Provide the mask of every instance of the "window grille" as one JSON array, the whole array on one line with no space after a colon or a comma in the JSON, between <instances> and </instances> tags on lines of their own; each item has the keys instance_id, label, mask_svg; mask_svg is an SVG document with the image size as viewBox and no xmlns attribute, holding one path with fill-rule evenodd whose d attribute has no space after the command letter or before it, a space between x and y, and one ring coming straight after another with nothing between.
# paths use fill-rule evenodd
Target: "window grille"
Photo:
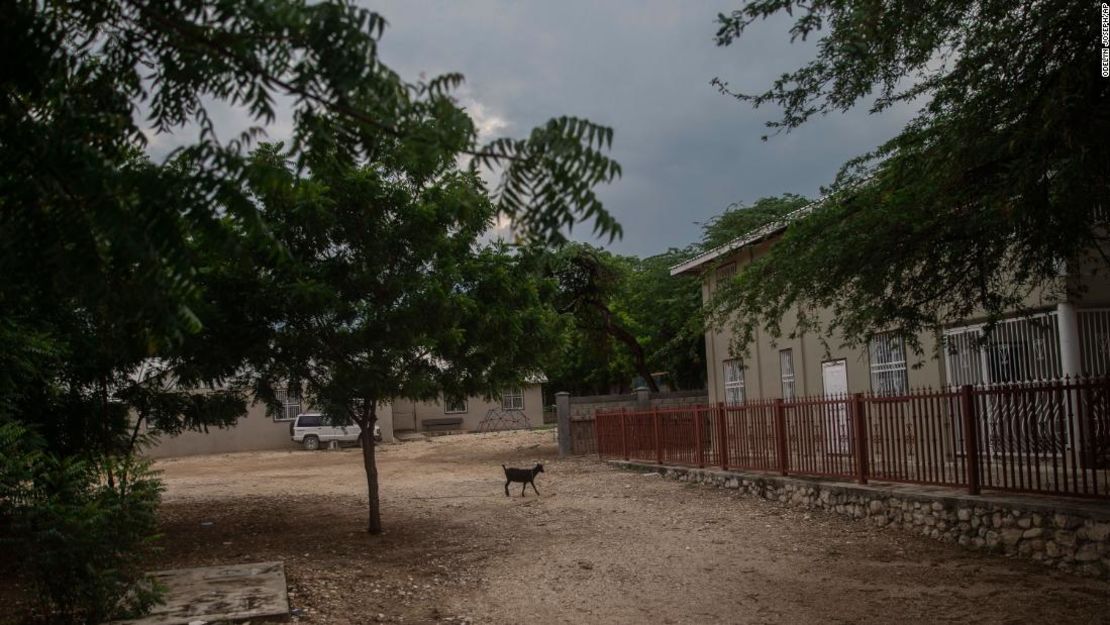
<instances>
[{"instance_id":1,"label":"window grille","mask_svg":"<svg viewBox=\"0 0 1110 625\"><path fill-rule=\"evenodd\" d=\"M871 388L874 393L882 395L905 395L908 391L908 374L904 338L893 331L874 335L869 343Z\"/></svg>"},{"instance_id":2,"label":"window grille","mask_svg":"<svg viewBox=\"0 0 1110 625\"><path fill-rule=\"evenodd\" d=\"M723 361L724 373L724 379L725 401L729 404L738 404L744 402L745 398L744 377L744 369L740 361L735 359L732 359Z\"/></svg>"},{"instance_id":3,"label":"window grille","mask_svg":"<svg viewBox=\"0 0 1110 625\"><path fill-rule=\"evenodd\" d=\"M463 399L449 399L444 401L444 411L446 414L459 413L466 413L468 409L467 401L464 397Z\"/></svg>"},{"instance_id":4,"label":"window grille","mask_svg":"<svg viewBox=\"0 0 1110 625\"><path fill-rule=\"evenodd\" d=\"M792 349L785 349L780 351L780 373L782 392L782 398L785 400L793 400L796 396L795 372Z\"/></svg>"},{"instance_id":5,"label":"window grille","mask_svg":"<svg viewBox=\"0 0 1110 625\"><path fill-rule=\"evenodd\" d=\"M290 421L296 418L301 411L301 398L295 394L291 394L288 389L277 389L275 392L276 397L282 405L282 410L280 414L274 417L274 421Z\"/></svg>"},{"instance_id":6,"label":"window grille","mask_svg":"<svg viewBox=\"0 0 1110 625\"><path fill-rule=\"evenodd\" d=\"M1110 310L1081 310L1077 312L1080 344L1082 374L1092 376L1104 376L1110 373Z\"/></svg>"},{"instance_id":7,"label":"window grille","mask_svg":"<svg viewBox=\"0 0 1110 625\"><path fill-rule=\"evenodd\" d=\"M991 334L984 339L984 324L948 329L943 336L945 352L947 382L953 385L986 385L1016 383L1058 378L1062 376L1057 315L1052 312L1005 320L998 323Z\"/></svg>"},{"instance_id":8,"label":"window grille","mask_svg":"<svg viewBox=\"0 0 1110 625\"><path fill-rule=\"evenodd\" d=\"M516 387L505 390L502 395L502 408L506 410L524 410L524 400L522 388Z\"/></svg>"}]
</instances>

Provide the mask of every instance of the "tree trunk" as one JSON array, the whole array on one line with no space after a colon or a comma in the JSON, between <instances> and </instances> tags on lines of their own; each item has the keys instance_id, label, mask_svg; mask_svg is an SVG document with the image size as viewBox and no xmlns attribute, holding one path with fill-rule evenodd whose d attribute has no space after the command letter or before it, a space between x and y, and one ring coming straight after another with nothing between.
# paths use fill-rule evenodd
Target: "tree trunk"
<instances>
[{"instance_id":1,"label":"tree trunk","mask_svg":"<svg viewBox=\"0 0 1110 625\"><path fill-rule=\"evenodd\" d=\"M602 306L606 327L611 335L626 345L632 355L637 372L643 377L647 386L652 393L660 393L659 389L646 363L646 359L643 348L635 337L612 319L612 313L606 308Z\"/></svg>"},{"instance_id":2,"label":"tree trunk","mask_svg":"<svg viewBox=\"0 0 1110 625\"><path fill-rule=\"evenodd\" d=\"M362 409L359 421L360 421L363 461L367 480L369 507L368 532L372 534L381 534L382 530L380 510L378 475L375 456L376 450L373 429L377 420L376 411L376 403L366 400Z\"/></svg>"}]
</instances>

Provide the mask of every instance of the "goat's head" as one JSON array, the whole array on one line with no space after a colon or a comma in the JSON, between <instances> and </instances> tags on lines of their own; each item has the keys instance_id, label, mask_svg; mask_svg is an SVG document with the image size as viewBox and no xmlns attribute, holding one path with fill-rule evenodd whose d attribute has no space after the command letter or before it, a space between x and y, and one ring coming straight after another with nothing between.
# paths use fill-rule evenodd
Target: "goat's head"
<instances>
[{"instance_id":1,"label":"goat's head","mask_svg":"<svg viewBox=\"0 0 1110 625\"><path fill-rule=\"evenodd\" d=\"M534 468L533 471L535 473L542 473L544 472L544 468L542 463L537 463Z\"/></svg>"}]
</instances>

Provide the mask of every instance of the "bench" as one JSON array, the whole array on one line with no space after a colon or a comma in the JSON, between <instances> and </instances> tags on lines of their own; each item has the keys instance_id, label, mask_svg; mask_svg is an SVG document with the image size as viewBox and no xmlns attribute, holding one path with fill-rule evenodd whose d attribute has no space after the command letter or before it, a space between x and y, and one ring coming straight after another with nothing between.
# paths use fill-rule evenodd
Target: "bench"
<instances>
[{"instance_id":1,"label":"bench","mask_svg":"<svg viewBox=\"0 0 1110 625\"><path fill-rule=\"evenodd\" d=\"M421 425L424 430L443 430L460 429L464 420L460 417L449 417L447 418L434 418L421 420Z\"/></svg>"}]
</instances>

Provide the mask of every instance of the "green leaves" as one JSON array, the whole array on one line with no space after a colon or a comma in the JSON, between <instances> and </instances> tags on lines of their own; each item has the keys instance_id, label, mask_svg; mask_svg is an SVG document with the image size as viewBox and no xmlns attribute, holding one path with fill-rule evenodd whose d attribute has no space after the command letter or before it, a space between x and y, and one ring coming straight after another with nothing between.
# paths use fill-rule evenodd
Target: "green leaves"
<instances>
[{"instance_id":1,"label":"green leaves","mask_svg":"<svg viewBox=\"0 0 1110 625\"><path fill-rule=\"evenodd\" d=\"M161 595L143 572L144 558L149 556L156 531L155 511L162 491L147 463L133 458L103 457L96 460L59 456L48 451L45 440L13 422L0 422L0 544L40 612L55 623L80 624L134 617L148 610Z\"/></svg>"},{"instance_id":2,"label":"green leaves","mask_svg":"<svg viewBox=\"0 0 1110 625\"><path fill-rule=\"evenodd\" d=\"M480 166L490 167L499 165L503 168L502 177L494 195L499 211L512 219L520 238L525 241L536 240L552 244L560 244L566 241L565 232L581 221L594 220L594 234L613 240L621 234L620 226L604 208L593 189L598 184L611 182L621 175L620 165L603 154L611 147L613 130L578 118L561 117L533 130L527 140L498 139L477 150L471 163L472 172Z\"/></svg>"},{"instance_id":3,"label":"green leaves","mask_svg":"<svg viewBox=\"0 0 1110 625\"><path fill-rule=\"evenodd\" d=\"M844 165L828 196L810 216L794 223L768 253L748 267L715 299L718 319L730 318L741 343L759 323L776 332L779 318L794 307L800 311L799 323L859 343L874 331L895 326L911 337L927 329L973 317L996 319L1010 311L1067 296L1075 301L1107 271L1106 217L1101 205L1110 190L1110 148L1101 137L1110 134L1109 83L1097 76L1085 51L1097 35L1089 7L1074 3L951 2L935 4L766 0L753 2L719 19L718 44L727 45L758 21L784 10L794 16L793 37L820 33L817 57L755 94L737 94L719 80L718 87L754 105L773 104L782 108L782 116L767 125L787 132L818 114L842 111L868 100L873 113L895 106L918 106L918 113L896 137Z\"/></svg>"}]
</instances>

